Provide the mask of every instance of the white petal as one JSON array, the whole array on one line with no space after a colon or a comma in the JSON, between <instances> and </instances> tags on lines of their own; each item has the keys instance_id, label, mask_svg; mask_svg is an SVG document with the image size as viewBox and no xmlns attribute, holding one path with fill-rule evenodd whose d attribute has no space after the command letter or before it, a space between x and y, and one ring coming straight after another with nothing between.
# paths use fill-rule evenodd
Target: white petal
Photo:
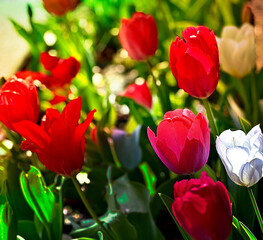
<instances>
[{"instance_id":1,"label":"white petal","mask_svg":"<svg viewBox=\"0 0 263 240\"><path fill-rule=\"evenodd\" d=\"M247 137L248 140L256 134L259 133L263 134L262 133L262 132L259 124L255 126L248 132Z\"/></svg>"},{"instance_id":2,"label":"white petal","mask_svg":"<svg viewBox=\"0 0 263 240\"><path fill-rule=\"evenodd\" d=\"M222 39L219 43L218 41L219 57L220 65L221 69L231 75L234 75L235 73L233 66L232 54L235 48L236 44L232 39Z\"/></svg>"},{"instance_id":3,"label":"white petal","mask_svg":"<svg viewBox=\"0 0 263 240\"><path fill-rule=\"evenodd\" d=\"M240 178L244 186L250 187L257 183L262 177L262 175L263 161L260 159L255 159L250 162L251 163L246 163L240 170Z\"/></svg>"},{"instance_id":4,"label":"white petal","mask_svg":"<svg viewBox=\"0 0 263 240\"><path fill-rule=\"evenodd\" d=\"M247 148L241 147L233 147L235 148L231 148L227 149L226 156L227 154L227 159L230 163L232 167L231 172L232 172L239 176L240 170L244 164L248 163L249 151Z\"/></svg>"},{"instance_id":5,"label":"white petal","mask_svg":"<svg viewBox=\"0 0 263 240\"><path fill-rule=\"evenodd\" d=\"M222 31L222 35L221 33L222 38L236 39L235 38L238 32L238 28L234 26L225 26Z\"/></svg>"},{"instance_id":6,"label":"white petal","mask_svg":"<svg viewBox=\"0 0 263 240\"><path fill-rule=\"evenodd\" d=\"M243 131L239 130L234 131L228 130L227 130L223 132L219 135L220 140L224 143L224 144L227 148L239 146L243 146L246 141L246 135Z\"/></svg>"}]
</instances>

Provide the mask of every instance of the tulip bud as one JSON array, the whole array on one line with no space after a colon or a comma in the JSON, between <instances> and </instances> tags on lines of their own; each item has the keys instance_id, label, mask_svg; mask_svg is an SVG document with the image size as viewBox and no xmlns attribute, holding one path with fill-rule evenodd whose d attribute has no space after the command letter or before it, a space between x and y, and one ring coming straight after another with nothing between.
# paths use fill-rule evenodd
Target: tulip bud
<instances>
[{"instance_id":1,"label":"tulip bud","mask_svg":"<svg viewBox=\"0 0 263 240\"><path fill-rule=\"evenodd\" d=\"M253 24L254 21L254 17L251 9L250 4L249 2L246 2L243 6L241 14L241 17L242 23L246 23L245 22Z\"/></svg>"},{"instance_id":2,"label":"tulip bud","mask_svg":"<svg viewBox=\"0 0 263 240\"><path fill-rule=\"evenodd\" d=\"M145 81L143 84L130 84L121 95L122 96L128 97L133 99L134 101L143 106L147 108L147 109L151 109L152 105L152 96L150 90L147 85Z\"/></svg>"},{"instance_id":3,"label":"tulip bud","mask_svg":"<svg viewBox=\"0 0 263 240\"><path fill-rule=\"evenodd\" d=\"M243 131L239 130L235 131L227 130L221 133L219 137L217 137L216 144L216 148L219 155L224 165L228 175L232 181L239 185L243 186L250 187L257 183L261 179L263 175L263 136L259 124L250 130L247 135Z\"/></svg>"},{"instance_id":4,"label":"tulip bud","mask_svg":"<svg viewBox=\"0 0 263 240\"><path fill-rule=\"evenodd\" d=\"M73 10L76 8L80 1L78 0L43 0L43 3L45 8L48 12L58 16L61 16L68 12Z\"/></svg>"},{"instance_id":5,"label":"tulip bud","mask_svg":"<svg viewBox=\"0 0 263 240\"><path fill-rule=\"evenodd\" d=\"M71 178L81 171L84 162L85 142L84 134L90 123L92 121L95 110L91 111L88 115L86 119L82 124L78 124L81 108L81 97L73 100L68 103L61 114L56 109L47 109L46 114L42 120L41 127L30 121L23 121L14 124L15 130L24 137L27 139L21 143L21 150L30 150L37 153L40 161L50 170L54 172Z\"/></svg>"},{"instance_id":6,"label":"tulip bud","mask_svg":"<svg viewBox=\"0 0 263 240\"><path fill-rule=\"evenodd\" d=\"M183 31L182 35L184 39L181 39L177 36L174 42L171 43L170 50L170 67L172 72L178 83L178 86L190 95L199 98L207 98L213 93L217 86L220 72L219 69L218 49L214 33L204 26L200 26L196 28L190 26Z\"/></svg>"},{"instance_id":7,"label":"tulip bud","mask_svg":"<svg viewBox=\"0 0 263 240\"><path fill-rule=\"evenodd\" d=\"M200 170L206 163L208 159L210 147L210 135L207 121L202 113L200 113L196 116L188 109L179 109L173 111L167 112L157 128L157 137L148 127L148 137L156 153L164 164L172 171L177 174L192 174Z\"/></svg>"},{"instance_id":8,"label":"tulip bud","mask_svg":"<svg viewBox=\"0 0 263 240\"><path fill-rule=\"evenodd\" d=\"M158 32L156 24L152 16L150 15L146 15L143 13L134 13L131 19L122 19L120 28L119 33L119 38L122 46L128 53L131 58L138 61L144 60L153 55L157 49L158 45Z\"/></svg>"},{"instance_id":9,"label":"tulip bud","mask_svg":"<svg viewBox=\"0 0 263 240\"><path fill-rule=\"evenodd\" d=\"M221 38L217 38L218 45L219 49L219 55L220 63L222 70L231 75L238 78L242 78L252 71L256 64L255 36L254 27L248 23L244 23L240 29L234 26L228 26L224 27L222 33Z\"/></svg>"},{"instance_id":10,"label":"tulip bud","mask_svg":"<svg viewBox=\"0 0 263 240\"><path fill-rule=\"evenodd\" d=\"M10 130L14 130L13 124L20 121L24 120L28 120L33 122L37 122L39 115L39 102L36 88L32 81L26 79L26 80L21 79L14 76L7 80L0 89L0 119Z\"/></svg>"},{"instance_id":11,"label":"tulip bud","mask_svg":"<svg viewBox=\"0 0 263 240\"><path fill-rule=\"evenodd\" d=\"M226 240L230 234L232 223L232 212L230 200L228 193L224 185L219 181L215 183L207 174L206 172L202 172L200 179L183 180L175 183L174 186L174 201L172 207L174 215L180 225L193 239L198 240L210 239L211 240Z\"/></svg>"}]
</instances>

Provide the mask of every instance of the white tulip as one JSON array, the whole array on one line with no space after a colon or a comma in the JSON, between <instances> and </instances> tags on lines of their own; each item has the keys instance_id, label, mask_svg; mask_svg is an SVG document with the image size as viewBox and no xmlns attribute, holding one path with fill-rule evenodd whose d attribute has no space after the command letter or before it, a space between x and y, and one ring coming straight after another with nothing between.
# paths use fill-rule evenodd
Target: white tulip
<instances>
[{"instance_id":1,"label":"white tulip","mask_svg":"<svg viewBox=\"0 0 263 240\"><path fill-rule=\"evenodd\" d=\"M232 181L239 185L248 187L252 186L258 182L262 178L263 168L263 135L258 124L250 130L247 135L243 131L239 130L235 131L227 130L221 133L219 137L217 137L216 142L216 148L219 155L224 165L228 175Z\"/></svg>"},{"instance_id":2,"label":"white tulip","mask_svg":"<svg viewBox=\"0 0 263 240\"><path fill-rule=\"evenodd\" d=\"M254 27L248 23L244 23L240 29L234 26L227 26L223 28L221 38L216 37L218 45L220 65L222 70L235 77L241 78L250 73L255 66L256 62L255 36Z\"/></svg>"}]
</instances>

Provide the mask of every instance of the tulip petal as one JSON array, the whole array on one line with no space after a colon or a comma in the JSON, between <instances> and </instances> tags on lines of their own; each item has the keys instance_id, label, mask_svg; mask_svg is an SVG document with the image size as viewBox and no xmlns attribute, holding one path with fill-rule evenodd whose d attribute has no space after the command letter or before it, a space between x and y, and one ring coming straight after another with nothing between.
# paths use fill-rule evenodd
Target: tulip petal
<instances>
[{"instance_id":1,"label":"tulip petal","mask_svg":"<svg viewBox=\"0 0 263 240\"><path fill-rule=\"evenodd\" d=\"M262 177L262 173L263 161L259 159L255 159L243 165L240 171L239 175L242 182L244 186L248 187L252 186L258 182Z\"/></svg>"},{"instance_id":2,"label":"tulip petal","mask_svg":"<svg viewBox=\"0 0 263 240\"><path fill-rule=\"evenodd\" d=\"M243 131L239 130L235 131L227 130L223 132L222 132L219 137L222 142L227 148L239 146L243 146L246 141L246 135Z\"/></svg>"},{"instance_id":3,"label":"tulip petal","mask_svg":"<svg viewBox=\"0 0 263 240\"><path fill-rule=\"evenodd\" d=\"M262 132L260 128L260 125L259 124L255 126L248 132L247 137L247 138L250 143L251 148L254 147L258 149L258 150L262 152L263 150L263 137Z\"/></svg>"},{"instance_id":4,"label":"tulip petal","mask_svg":"<svg viewBox=\"0 0 263 240\"><path fill-rule=\"evenodd\" d=\"M62 118L67 121L70 126L72 127L76 127L78 124L79 119L80 115L81 107L81 99L79 96L78 98L71 100L66 106L63 110L62 113Z\"/></svg>"},{"instance_id":5,"label":"tulip petal","mask_svg":"<svg viewBox=\"0 0 263 240\"><path fill-rule=\"evenodd\" d=\"M59 60L59 58L58 57L49 55L47 52L42 52L40 56L40 60L42 64L46 70L51 70L58 64Z\"/></svg>"},{"instance_id":6,"label":"tulip petal","mask_svg":"<svg viewBox=\"0 0 263 240\"><path fill-rule=\"evenodd\" d=\"M78 125L74 133L73 138L73 142L77 145L74 147L78 148L78 145L81 148L81 152L85 153L85 138L83 138L85 133L91 122L93 118L94 114L96 111L97 110L93 110L89 112L86 119L82 124Z\"/></svg>"},{"instance_id":7,"label":"tulip petal","mask_svg":"<svg viewBox=\"0 0 263 240\"><path fill-rule=\"evenodd\" d=\"M209 153L209 147L208 149L206 148L210 146L206 146L204 147L200 140L196 139L192 139L190 140L187 138L185 142L184 148L183 148L179 157L180 161L178 168L182 173L187 174L192 174L200 170L206 163L208 159Z\"/></svg>"},{"instance_id":8,"label":"tulip petal","mask_svg":"<svg viewBox=\"0 0 263 240\"><path fill-rule=\"evenodd\" d=\"M50 138L42 128L33 122L26 120L12 124L15 130L16 131L25 138L36 145L37 147L41 149L45 148L46 144L50 141Z\"/></svg>"},{"instance_id":9,"label":"tulip petal","mask_svg":"<svg viewBox=\"0 0 263 240\"><path fill-rule=\"evenodd\" d=\"M178 172L176 166L178 165L177 161L178 161L176 156L175 155L170 149L166 147L166 144L162 143L155 135L152 130L148 127L147 130L147 134L151 144L154 149L156 153L160 159L167 167L167 168L176 173ZM173 159L173 161L172 163L168 160Z\"/></svg>"},{"instance_id":10,"label":"tulip petal","mask_svg":"<svg viewBox=\"0 0 263 240\"><path fill-rule=\"evenodd\" d=\"M159 140L166 143L167 148L174 152L178 160L182 150L184 147L185 143L191 123L188 119L180 117L175 117L172 119L166 119L161 122L158 127L157 132L157 136Z\"/></svg>"},{"instance_id":11,"label":"tulip petal","mask_svg":"<svg viewBox=\"0 0 263 240\"><path fill-rule=\"evenodd\" d=\"M231 164L233 168L231 169L231 173L232 172L239 176L240 170L244 164L248 163L249 151L247 148L241 147L237 146L239 147L235 147L229 148L227 149L226 154L228 160Z\"/></svg>"}]
</instances>

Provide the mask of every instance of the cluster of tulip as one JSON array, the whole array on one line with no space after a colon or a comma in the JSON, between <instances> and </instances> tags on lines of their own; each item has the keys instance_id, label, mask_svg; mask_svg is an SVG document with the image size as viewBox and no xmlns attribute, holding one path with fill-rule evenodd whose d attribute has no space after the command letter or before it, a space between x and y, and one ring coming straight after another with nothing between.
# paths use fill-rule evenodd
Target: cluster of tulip
<instances>
[{"instance_id":1,"label":"cluster of tulip","mask_svg":"<svg viewBox=\"0 0 263 240\"><path fill-rule=\"evenodd\" d=\"M258 183L263 176L263 135L260 128L258 115L252 118L253 128L244 118L240 118L243 129L234 131L224 129L220 134L209 99L218 86L221 68L226 73L237 78L241 78L252 72L256 62L255 38L252 25L246 23L239 29L232 26L224 27L221 39L215 36L214 32L205 26L187 27L182 33L182 39L178 36L171 42L169 62L171 72L177 81L178 88L203 103L209 122L201 111L196 114L188 108L162 108L163 119L156 125L154 119L143 134L148 136L149 143L164 165L177 177L183 175L182 180L173 180L173 201L170 208L184 239L205 240L203 239L226 240L230 235L233 224L239 233L246 239L256 239L247 226L240 222L233 216L231 200L227 187L227 181L231 179L236 184L247 188L262 232L263 234L263 221L251 187ZM103 120L97 121L96 128L92 122L96 111L91 109L83 119L81 97L75 97L70 88L72 81L81 70L81 63L72 56L66 59L53 56L46 51L40 54L40 61L45 72L26 70L18 72L7 80L0 88L0 120L5 126L11 137L20 135L25 139L21 143L22 150L37 154L39 161L52 172L72 180L87 210L98 226L96 233L101 231L104 236L99 239L124 239L113 226L107 227L108 222L98 218L77 182L76 177L83 169L86 148L90 144L85 139L92 138L94 147L100 151L104 151L100 142L106 139L107 144L111 149L114 161L109 164L121 168L127 166L119 156L123 155L136 168L138 164L125 152L128 147L133 150L132 154L138 156L139 147L134 147L134 143L125 143L126 131L113 129L109 135L105 126L101 127ZM154 18L139 11L133 14L132 19L122 19L119 34L120 43L133 61L140 61L151 69L150 58L155 55L158 48L158 30ZM132 83L118 96L125 101L131 101L131 116L134 105L143 111L137 113L137 118L144 117L139 114L150 114L153 105L158 101L161 106L165 106L165 93L160 91L160 82L151 71L153 84L152 88L157 92L158 100L153 99L149 83ZM50 13L60 16L76 8L79 1L52 1L44 0L44 6ZM42 210L38 208L32 199L32 193L26 196L22 179L21 181L22 191L28 203L44 225L44 238L51 240L53 237L49 219L45 220L40 213ZM41 113L38 95L42 88L51 90L52 98L49 103L52 107L46 109L40 121ZM217 165L222 166L219 172L209 167L210 152L214 146L222 162ZM21 176L31 171L29 166L20 165ZM61 114L56 108L59 104L67 102ZM94 126L87 137L85 133L90 125ZM94 232L88 232L83 237L94 237ZM12 148L8 150L15 156L18 150ZM251 112L244 97L245 110ZM115 151L112 147L110 137L115 145ZM29 162L37 168L39 163ZM79 118L85 120L79 125ZM7 149L2 141L1 147ZM117 149L118 144L124 149ZM210 140L210 129L213 136ZM113 193L112 207L115 198ZM196 178L198 171L200 178ZM224 176L225 171L229 178ZM120 218L118 224L122 224Z\"/></svg>"}]
</instances>

